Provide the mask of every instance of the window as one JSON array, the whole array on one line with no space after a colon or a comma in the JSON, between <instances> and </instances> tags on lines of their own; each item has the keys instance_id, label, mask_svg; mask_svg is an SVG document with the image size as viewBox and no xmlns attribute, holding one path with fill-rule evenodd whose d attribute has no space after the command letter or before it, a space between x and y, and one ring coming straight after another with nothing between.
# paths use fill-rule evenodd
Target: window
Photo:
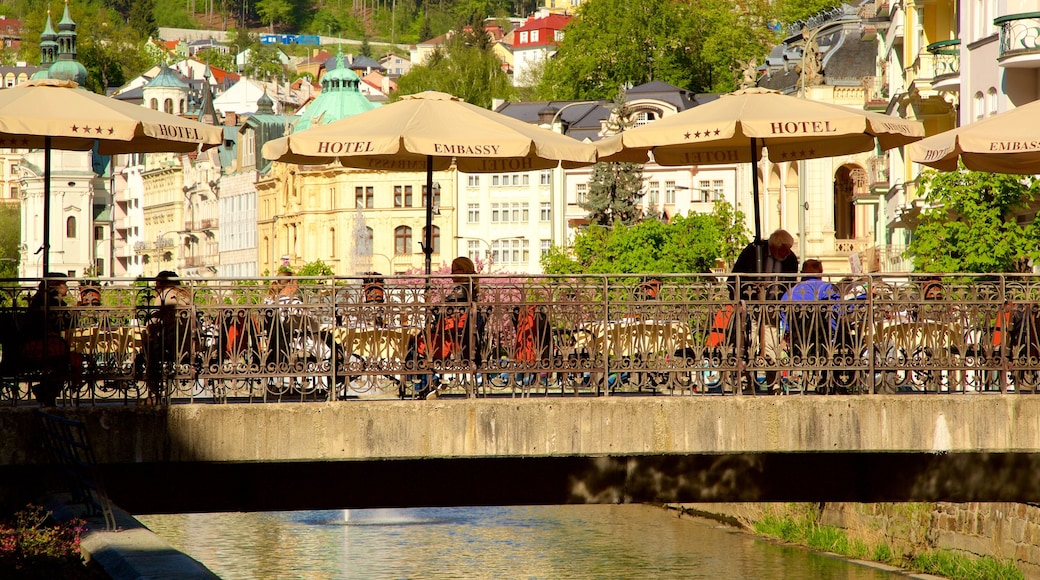
<instances>
[{"instance_id":1,"label":"window","mask_svg":"<svg viewBox=\"0 0 1040 580\"><path fill-rule=\"evenodd\" d=\"M985 108L984 97L981 92L977 92L974 96L973 103L973 109L974 117L977 121L985 117Z\"/></svg>"},{"instance_id":2,"label":"window","mask_svg":"<svg viewBox=\"0 0 1040 580\"><path fill-rule=\"evenodd\" d=\"M374 186L368 186L364 187L360 186L355 187L356 207L359 208L372 209L374 206Z\"/></svg>"},{"instance_id":3,"label":"window","mask_svg":"<svg viewBox=\"0 0 1040 580\"><path fill-rule=\"evenodd\" d=\"M498 203L491 203L491 216L492 214L491 221L493 223L498 223L500 220L500 211Z\"/></svg>"},{"instance_id":4,"label":"window","mask_svg":"<svg viewBox=\"0 0 1040 580\"><path fill-rule=\"evenodd\" d=\"M651 208L656 207L659 202L659 190L650 190L648 193L648 203Z\"/></svg>"},{"instance_id":5,"label":"window","mask_svg":"<svg viewBox=\"0 0 1040 580\"><path fill-rule=\"evenodd\" d=\"M518 174L513 174L512 177L512 185L515 186L519 186L520 184L520 175Z\"/></svg>"},{"instance_id":6,"label":"window","mask_svg":"<svg viewBox=\"0 0 1040 580\"><path fill-rule=\"evenodd\" d=\"M501 183L499 183L500 177L497 175L493 175L492 178L492 184L493 186L497 186Z\"/></svg>"},{"instance_id":7,"label":"window","mask_svg":"<svg viewBox=\"0 0 1040 580\"><path fill-rule=\"evenodd\" d=\"M988 116L992 116L997 114L998 110L998 104L999 98L996 89L991 87L987 92L987 100L989 104L988 111Z\"/></svg>"},{"instance_id":8,"label":"window","mask_svg":"<svg viewBox=\"0 0 1040 580\"><path fill-rule=\"evenodd\" d=\"M521 176L521 184L524 186L529 186L530 184L530 176L526 173Z\"/></svg>"},{"instance_id":9,"label":"window","mask_svg":"<svg viewBox=\"0 0 1040 580\"><path fill-rule=\"evenodd\" d=\"M481 243L477 240L469 240L467 243L467 253L468 257L472 260L476 260L480 258L480 247Z\"/></svg>"},{"instance_id":10,"label":"window","mask_svg":"<svg viewBox=\"0 0 1040 580\"><path fill-rule=\"evenodd\" d=\"M712 180L712 196L711 201L721 201L724 197L724 180Z\"/></svg>"},{"instance_id":11,"label":"window","mask_svg":"<svg viewBox=\"0 0 1040 580\"><path fill-rule=\"evenodd\" d=\"M540 205L540 221L546 222L551 220L551 203L547 202L542 202Z\"/></svg>"},{"instance_id":12,"label":"window","mask_svg":"<svg viewBox=\"0 0 1040 580\"><path fill-rule=\"evenodd\" d=\"M412 232L410 227L406 226L400 226L395 229L395 255L406 255L411 253L410 251L412 243Z\"/></svg>"},{"instance_id":13,"label":"window","mask_svg":"<svg viewBox=\"0 0 1040 580\"><path fill-rule=\"evenodd\" d=\"M100 226L94 226L94 241L100 241L104 240L104 227Z\"/></svg>"},{"instance_id":14,"label":"window","mask_svg":"<svg viewBox=\"0 0 1040 580\"><path fill-rule=\"evenodd\" d=\"M665 197L667 198L669 197L674 198L676 189L676 185L675 181L665 181Z\"/></svg>"},{"instance_id":15,"label":"window","mask_svg":"<svg viewBox=\"0 0 1040 580\"><path fill-rule=\"evenodd\" d=\"M332 258L336 258L336 232L335 228L330 228L329 231L330 255Z\"/></svg>"},{"instance_id":16,"label":"window","mask_svg":"<svg viewBox=\"0 0 1040 580\"><path fill-rule=\"evenodd\" d=\"M413 207L412 186L408 185L402 186L398 185L394 187L394 208L409 207Z\"/></svg>"},{"instance_id":17,"label":"window","mask_svg":"<svg viewBox=\"0 0 1040 580\"><path fill-rule=\"evenodd\" d=\"M168 98L164 100L163 107L164 112L171 114L175 113L174 112L173 107L173 100Z\"/></svg>"},{"instance_id":18,"label":"window","mask_svg":"<svg viewBox=\"0 0 1040 580\"><path fill-rule=\"evenodd\" d=\"M431 243L433 249L432 253L436 254L440 254L440 228L437 226L432 226L431 236L432 234ZM423 240L425 241L426 228L424 226L423 230Z\"/></svg>"},{"instance_id":19,"label":"window","mask_svg":"<svg viewBox=\"0 0 1040 580\"><path fill-rule=\"evenodd\" d=\"M659 198L660 186L660 182L656 181L652 181L647 184L647 197L650 199L656 200ZM652 202L656 204L656 201Z\"/></svg>"},{"instance_id":20,"label":"window","mask_svg":"<svg viewBox=\"0 0 1040 580\"><path fill-rule=\"evenodd\" d=\"M73 215L67 218L66 225L66 236L69 238L77 238L76 229L76 219Z\"/></svg>"},{"instance_id":21,"label":"window","mask_svg":"<svg viewBox=\"0 0 1040 580\"><path fill-rule=\"evenodd\" d=\"M471 188L476 188L480 186L480 175L469 175L468 177L467 186Z\"/></svg>"},{"instance_id":22,"label":"window","mask_svg":"<svg viewBox=\"0 0 1040 580\"><path fill-rule=\"evenodd\" d=\"M473 224L475 223L479 223L479 204L468 204L467 209L467 223Z\"/></svg>"},{"instance_id":23,"label":"window","mask_svg":"<svg viewBox=\"0 0 1040 580\"><path fill-rule=\"evenodd\" d=\"M650 111L640 111L635 114L635 125L638 126L644 125L656 120L657 116L654 112Z\"/></svg>"},{"instance_id":24,"label":"window","mask_svg":"<svg viewBox=\"0 0 1040 580\"><path fill-rule=\"evenodd\" d=\"M579 205L583 205L587 203L587 191L588 185L583 183L584 184L576 184L576 203Z\"/></svg>"},{"instance_id":25,"label":"window","mask_svg":"<svg viewBox=\"0 0 1040 580\"><path fill-rule=\"evenodd\" d=\"M540 242L540 255L543 256L547 255L551 248L551 240L546 239L542 239Z\"/></svg>"},{"instance_id":26,"label":"window","mask_svg":"<svg viewBox=\"0 0 1040 580\"><path fill-rule=\"evenodd\" d=\"M520 204L517 202L512 204L512 217L511 222L520 222L521 220L520 208Z\"/></svg>"},{"instance_id":27,"label":"window","mask_svg":"<svg viewBox=\"0 0 1040 580\"><path fill-rule=\"evenodd\" d=\"M539 41L539 31L537 30L533 30L531 31L530 32L530 40L533 44L534 43Z\"/></svg>"},{"instance_id":28,"label":"window","mask_svg":"<svg viewBox=\"0 0 1040 580\"><path fill-rule=\"evenodd\" d=\"M524 44L528 42L528 32L526 31L521 31L519 34L519 44Z\"/></svg>"},{"instance_id":29,"label":"window","mask_svg":"<svg viewBox=\"0 0 1040 580\"><path fill-rule=\"evenodd\" d=\"M434 183L433 200L433 206L436 210L440 207L441 193L441 189L438 183ZM422 197L420 201L420 207L425 207L426 197L427 199L426 192L427 194L426 185L422 185Z\"/></svg>"},{"instance_id":30,"label":"window","mask_svg":"<svg viewBox=\"0 0 1040 580\"><path fill-rule=\"evenodd\" d=\"M542 171L540 174L540 185L546 186L550 185L551 179L551 171Z\"/></svg>"},{"instance_id":31,"label":"window","mask_svg":"<svg viewBox=\"0 0 1040 580\"><path fill-rule=\"evenodd\" d=\"M665 204L669 205L673 205L676 203L675 196L675 189L671 190L670 195L666 194L665 200Z\"/></svg>"},{"instance_id":32,"label":"window","mask_svg":"<svg viewBox=\"0 0 1040 580\"><path fill-rule=\"evenodd\" d=\"M522 210L521 223L528 223L530 220L529 214L529 210L530 204L522 204Z\"/></svg>"},{"instance_id":33,"label":"window","mask_svg":"<svg viewBox=\"0 0 1040 580\"><path fill-rule=\"evenodd\" d=\"M711 182L707 180L703 180L699 182L697 189L691 191L691 202L699 202L706 198L706 197L710 191Z\"/></svg>"}]
</instances>

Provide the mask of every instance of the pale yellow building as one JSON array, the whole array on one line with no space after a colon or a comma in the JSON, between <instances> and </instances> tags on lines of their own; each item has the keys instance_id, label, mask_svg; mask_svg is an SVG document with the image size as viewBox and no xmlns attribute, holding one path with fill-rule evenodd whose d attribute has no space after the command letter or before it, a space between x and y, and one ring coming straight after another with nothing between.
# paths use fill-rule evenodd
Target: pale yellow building
<instances>
[{"instance_id":1,"label":"pale yellow building","mask_svg":"<svg viewBox=\"0 0 1040 580\"><path fill-rule=\"evenodd\" d=\"M337 165L303 166L275 163L257 184L259 273L274 273L283 263L296 271L305 264L319 259L330 266L337 275L348 276L370 271L378 271L385 274L423 271L424 261L421 245L426 214L424 199L426 173L393 173L347 169ZM453 169L434 173L435 190L434 217L433 270L451 262L456 230L457 172Z\"/></svg>"}]
</instances>

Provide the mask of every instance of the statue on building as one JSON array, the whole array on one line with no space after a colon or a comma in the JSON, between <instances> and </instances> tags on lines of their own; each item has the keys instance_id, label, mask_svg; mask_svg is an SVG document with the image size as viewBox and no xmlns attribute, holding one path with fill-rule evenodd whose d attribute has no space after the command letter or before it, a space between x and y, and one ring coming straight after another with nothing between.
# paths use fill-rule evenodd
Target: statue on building
<instances>
[{"instance_id":1,"label":"statue on building","mask_svg":"<svg viewBox=\"0 0 1040 580\"><path fill-rule=\"evenodd\" d=\"M758 75L757 58L752 58L747 61L738 61L742 75L742 79L739 84L741 89L747 89L757 86Z\"/></svg>"},{"instance_id":2,"label":"statue on building","mask_svg":"<svg viewBox=\"0 0 1040 580\"><path fill-rule=\"evenodd\" d=\"M804 44L803 48L801 78L803 87L808 86L818 85L823 83L823 79L822 60L818 44L814 36Z\"/></svg>"}]
</instances>

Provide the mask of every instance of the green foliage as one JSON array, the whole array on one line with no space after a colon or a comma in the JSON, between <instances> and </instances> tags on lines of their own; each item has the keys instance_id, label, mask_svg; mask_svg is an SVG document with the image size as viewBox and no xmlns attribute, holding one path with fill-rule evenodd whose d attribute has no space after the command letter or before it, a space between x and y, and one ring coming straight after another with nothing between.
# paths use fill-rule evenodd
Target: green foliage
<instances>
[{"instance_id":1,"label":"green foliage","mask_svg":"<svg viewBox=\"0 0 1040 580\"><path fill-rule=\"evenodd\" d=\"M0 210L0 278L14 278L18 276L19 255L19 249L21 237L20 216L20 208L16 205L1 205Z\"/></svg>"},{"instance_id":2,"label":"green foliage","mask_svg":"<svg viewBox=\"0 0 1040 580\"><path fill-rule=\"evenodd\" d=\"M309 277L326 276L334 276L334 272L331 267L326 264L321 260L316 260L303 265L296 273L297 276Z\"/></svg>"},{"instance_id":3,"label":"green foliage","mask_svg":"<svg viewBox=\"0 0 1040 580\"><path fill-rule=\"evenodd\" d=\"M800 511L798 503L788 506L789 515L766 515L752 525L756 534L780 539L786 542L804 545L819 551L826 551L853 558L870 558L877 561L957 580L1019 580L1025 577L1011 561L984 557L979 558L945 550L927 550L911 554L903 559L897 558L888 544L869 545L861 541L850 540L845 532L838 528L820 525L811 507Z\"/></svg>"},{"instance_id":4,"label":"green foliage","mask_svg":"<svg viewBox=\"0 0 1040 580\"><path fill-rule=\"evenodd\" d=\"M556 56L547 63L537 92L541 98L574 100L612 98L623 86L635 86L655 79L696 92L726 92L735 88L734 70L739 62L754 57L761 59L777 39L767 26L772 14L768 3L747 3L747 10L735 10L729 0L708 0L692 3L663 0L598 0L581 4L577 17L567 28Z\"/></svg>"},{"instance_id":5,"label":"green foliage","mask_svg":"<svg viewBox=\"0 0 1040 580\"><path fill-rule=\"evenodd\" d=\"M278 56L278 48L272 45L265 45L257 44L250 46L251 50L245 64L244 69L247 75L255 78L266 79L280 79L285 72L285 68L281 63Z\"/></svg>"},{"instance_id":6,"label":"green foliage","mask_svg":"<svg viewBox=\"0 0 1040 580\"><path fill-rule=\"evenodd\" d=\"M263 22L269 26L271 32L274 32L275 24L290 26L294 24L293 18L294 8L293 4L288 0L256 0L256 9L257 13Z\"/></svg>"},{"instance_id":7,"label":"green foliage","mask_svg":"<svg viewBox=\"0 0 1040 580\"><path fill-rule=\"evenodd\" d=\"M210 65L227 71L236 72L235 56L232 49L226 53L216 49L208 48L198 52L196 57L199 61L210 64Z\"/></svg>"},{"instance_id":8,"label":"green foliage","mask_svg":"<svg viewBox=\"0 0 1040 580\"><path fill-rule=\"evenodd\" d=\"M595 164L590 178L586 200L578 205L588 212L588 218L591 223L606 226L622 224L627 225L634 224L644 216L639 203L644 194L642 174L642 165L634 163L624 163L604 162Z\"/></svg>"},{"instance_id":9,"label":"green foliage","mask_svg":"<svg viewBox=\"0 0 1040 580\"><path fill-rule=\"evenodd\" d=\"M490 49L482 49L469 42L471 35L456 34L446 43L445 47L431 55L426 64L412 67L410 71L398 79L398 94L404 95L417 93L427 90L439 91L454 95L471 104L486 108L491 108L492 99L498 98L512 100L516 93L508 76L502 69L501 62Z\"/></svg>"},{"instance_id":10,"label":"green foliage","mask_svg":"<svg viewBox=\"0 0 1040 580\"><path fill-rule=\"evenodd\" d=\"M841 5L841 2L834 0L779 0L776 4L776 16L779 21L785 24L791 24L797 21L805 19L815 14Z\"/></svg>"},{"instance_id":11,"label":"green foliage","mask_svg":"<svg viewBox=\"0 0 1040 580\"><path fill-rule=\"evenodd\" d=\"M1023 225L1018 222L1018 213L1040 193L1040 183L1033 177L1024 178L1010 175L968 171L944 173L927 172L922 176L921 185L928 208L922 213L908 248L915 270L925 272L974 273L1026 271L1029 260L1040 260L1040 221L1034 215L1031 223Z\"/></svg>"},{"instance_id":12,"label":"green foliage","mask_svg":"<svg viewBox=\"0 0 1040 580\"><path fill-rule=\"evenodd\" d=\"M611 229L593 225L577 234L570 248L553 247L541 260L543 270L549 274L609 273L709 273L718 260L732 260L747 242L749 236L743 225L744 217L725 201L716 202L713 212L706 214L690 213L687 217L677 216L669 223L648 219L632 226L618 225Z\"/></svg>"}]
</instances>

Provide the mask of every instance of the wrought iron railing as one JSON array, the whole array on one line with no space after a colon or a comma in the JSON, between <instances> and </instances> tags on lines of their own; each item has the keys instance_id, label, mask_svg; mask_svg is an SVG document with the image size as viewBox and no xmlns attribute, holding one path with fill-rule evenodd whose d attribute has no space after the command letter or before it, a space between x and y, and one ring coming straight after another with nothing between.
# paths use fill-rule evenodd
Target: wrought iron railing
<instances>
[{"instance_id":1,"label":"wrought iron railing","mask_svg":"<svg viewBox=\"0 0 1040 580\"><path fill-rule=\"evenodd\" d=\"M1002 60L1009 57L1020 55L1036 54L1040 53L1040 11L1002 16L994 19L994 24L1001 27L998 60Z\"/></svg>"},{"instance_id":2,"label":"wrought iron railing","mask_svg":"<svg viewBox=\"0 0 1040 580\"><path fill-rule=\"evenodd\" d=\"M933 55L933 78L937 80L948 77L959 76L959 65L960 39L953 39L941 41L928 45L926 50Z\"/></svg>"},{"instance_id":3,"label":"wrought iron railing","mask_svg":"<svg viewBox=\"0 0 1040 580\"><path fill-rule=\"evenodd\" d=\"M646 299L638 276L480 277L475 302L454 302L451 279L392 277L374 285L357 279L297 280L296 292L280 296L269 291L268 280L186 282L178 307L153 307L153 291L124 280L102 287L102 306L78 306L35 312L25 306L33 290L31 281L10 281L1 287L0 402L23 405L51 389L59 405L152 402L268 402L440 396L662 395L857 393L929 393L1034 392L1040 379L1040 278L1028 276L943 276L938 282L905 276L831 276L841 300L785 301L782 293L797 280L732 280L712 275L666 276L655 299ZM737 287L744 291L743 300L732 295Z\"/></svg>"}]
</instances>

